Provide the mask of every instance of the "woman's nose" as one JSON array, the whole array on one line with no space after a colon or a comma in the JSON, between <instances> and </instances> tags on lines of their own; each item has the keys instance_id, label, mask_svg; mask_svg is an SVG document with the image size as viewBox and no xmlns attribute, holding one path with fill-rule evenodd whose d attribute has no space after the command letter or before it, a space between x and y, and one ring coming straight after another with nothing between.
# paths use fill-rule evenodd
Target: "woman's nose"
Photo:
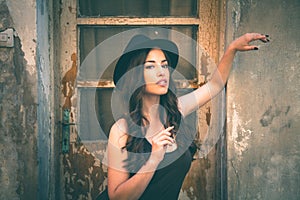
<instances>
[{"instance_id":1,"label":"woman's nose","mask_svg":"<svg viewBox=\"0 0 300 200\"><path fill-rule=\"evenodd\" d=\"M158 65L157 68L157 74L158 76L162 76L166 74L165 73L164 69L162 65Z\"/></svg>"}]
</instances>

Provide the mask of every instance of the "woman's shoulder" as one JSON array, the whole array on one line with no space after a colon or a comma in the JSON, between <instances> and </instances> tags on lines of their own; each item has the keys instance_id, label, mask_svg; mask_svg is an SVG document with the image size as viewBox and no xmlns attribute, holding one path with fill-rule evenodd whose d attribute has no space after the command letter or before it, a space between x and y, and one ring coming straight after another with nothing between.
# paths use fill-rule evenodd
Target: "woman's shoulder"
<instances>
[{"instance_id":1,"label":"woman's shoulder","mask_svg":"<svg viewBox=\"0 0 300 200\"><path fill-rule=\"evenodd\" d=\"M127 133L128 128L126 120L123 118L122 118L118 120L112 125L109 136L109 142L112 144L121 148L125 146L127 141L127 137L128 137Z\"/></svg>"}]
</instances>

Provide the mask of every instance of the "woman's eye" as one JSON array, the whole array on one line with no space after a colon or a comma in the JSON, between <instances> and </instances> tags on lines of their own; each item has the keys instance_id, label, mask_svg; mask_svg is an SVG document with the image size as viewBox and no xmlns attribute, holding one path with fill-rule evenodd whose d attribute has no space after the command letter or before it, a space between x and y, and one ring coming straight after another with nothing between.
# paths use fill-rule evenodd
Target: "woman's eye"
<instances>
[{"instance_id":1,"label":"woman's eye","mask_svg":"<svg viewBox=\"0 0 300 200\"><path fill-rule=\"evenodd\" d=\"M166 65L162 65L163 68L168 68L170 66Z\"/></svg>"},{"instance_id":2,"label":"woman's eye","mask_svg":"<svg viewBox=\"0 0 300 200\"><path fill-rule=\"evenodd\" d=\"M146 65L145 68L147 69L151 69L155 67L152 65Z\"/></svg>"}]
</instances>

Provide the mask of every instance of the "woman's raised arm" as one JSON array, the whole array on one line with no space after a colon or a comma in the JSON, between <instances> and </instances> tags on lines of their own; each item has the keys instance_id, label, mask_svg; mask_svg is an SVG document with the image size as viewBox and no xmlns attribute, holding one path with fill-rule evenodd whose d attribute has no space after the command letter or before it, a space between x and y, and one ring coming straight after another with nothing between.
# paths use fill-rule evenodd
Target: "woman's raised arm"
<instances>
[{"instance_id":1,"label":"woman's raised arm","mask_svg":"<svg viewBox=\"0 0 300 200\"><path fill-rule=\"evenodd\" d=\"M179 108L182 113L184 117L192 112L206 103L218 94L224 87L226 83L230 73L234 57L237 51L241 51L258 50L258 46L248 44L254 40L259 40L265 43L269 42L268 35L261 34L257 33L246 33L232 42L228 47L220 61L217 68L208 82L202 86L190 93L182 96L178 98Z\"/></svg>"}]
</instances>

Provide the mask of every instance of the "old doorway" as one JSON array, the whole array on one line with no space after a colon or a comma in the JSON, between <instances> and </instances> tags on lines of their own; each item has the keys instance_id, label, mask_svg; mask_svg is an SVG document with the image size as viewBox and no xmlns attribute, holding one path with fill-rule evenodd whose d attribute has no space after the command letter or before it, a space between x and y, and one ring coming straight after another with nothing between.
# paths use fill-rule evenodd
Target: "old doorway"
<instances>
[{"instance_id":1,"label":"old doorway","mask_svg":"<svg viewBox=\"0 0 300 200\"><path fill-rule=\"evenodd\" d=\"M170 30L182 34L201 45L204 51L200 54L199 47L182 43L180 49L185 52L189 52L194 60L190 61L182 58L179 62L179 71L185 77L175 77L180 92L184 93L194 89L208 80L213 68L213 63L218 61L219 56L222 52L224 43L224 1L194 0L147 0L143 1L137 0L113 0L107 1L97 0L66 0L61 2L60 23L60 62L62 77L61 111L63 124L62 131L62 153L63 191L65 199L93 199L106 185L106 167L102 163L103 155L105 151L107 135L114 119L110 106L111 93L114 87L112 80L112 75L115 59L101 55L101 47L114 36L145 28L149 37L166 36L180 43L181 38L173 34L169 35ZM224 137L223 131L217 139L218 143L208 150L209 152L199 152L185 181L180 195L180 199L221 199L226 196L226 185L224 185L226 173L225 167L221 164L226 158L225 154ZM197 131L197 140L200 146L206 137L210 126L213 104L209 103L192 115L191 120L194 120ZM119 51L114 52L113 47L122 51L128 40L126 35L119 40L119 47L107 46L112 55ZM101 129L98 133L97 128L100 124ZM220 97L220 102L224 101L224 97ZM99 56L90 57L93 53ZM99 77L100 70L104 71ZM220 117L225 116L223 111ZM190 64L195 62L195 66Z\"/></svg>"}]
</instances>

